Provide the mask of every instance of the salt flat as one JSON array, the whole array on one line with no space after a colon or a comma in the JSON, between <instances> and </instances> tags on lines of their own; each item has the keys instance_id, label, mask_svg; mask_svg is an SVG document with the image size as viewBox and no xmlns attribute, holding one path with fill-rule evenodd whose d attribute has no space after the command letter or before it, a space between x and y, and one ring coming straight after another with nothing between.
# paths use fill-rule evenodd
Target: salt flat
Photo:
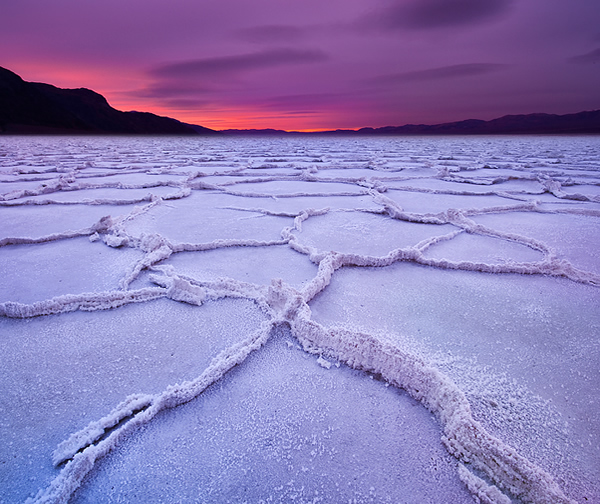
<instances>
[{"instance_id":1,"label":"salt flat","mask_svg":"<svg viewBox=\"0 0 600 504\"><path fill-rule=\"evenodd\" d=\"M258 502L555 503L600 502L600 223L600 137L531 137L350 138L0 137L0 502Z\"/></svg>"}]
</instances>

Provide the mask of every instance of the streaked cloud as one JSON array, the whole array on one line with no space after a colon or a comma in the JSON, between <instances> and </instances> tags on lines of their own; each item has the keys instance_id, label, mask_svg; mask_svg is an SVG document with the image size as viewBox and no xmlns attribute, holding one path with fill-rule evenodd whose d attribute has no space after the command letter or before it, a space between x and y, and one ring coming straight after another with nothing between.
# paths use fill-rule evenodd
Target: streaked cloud
<instances>
[{"instance_id":1,"label":"streaked cloud","mask_svg":"<svg viewBox=\"0 0 600 504\"><path fill-rule=\"evenodd\" d=\"M569 58L568 60L570 63L581 64L595 64L600 63L600 47L587 53Z\"/></svg>"},{"instance_id":2,"label":"streaked cloud","mask_svg":"<svg viewBox=\"0 0 600 504\"><path fill-rule=\"evenodd\" d=\"M369 82L383 84L389 83L391 84L401 82L424 81L478 76L500 71L510 66L505 64L487 63L469 63L467 64L460 64L408 72L392 74L382 75L369 80Z\"/></svg>"},{"instance_id":3,"label":"streaked cloud","mask_svg":"<svg viewBox=\"0 0 600 504\"><path fill-rule=\"evenodd\" d=\"M242 29L237 31L236 35L239 39L247 42L268 44L273 43L294 43L306 38L306 30L301 27L292 25L263 25L250 28Z\"/></svg>"},{"instance_id":4,"label":"streaked cloud","mask_svg":"<svg viewBox=\"0 0 600 504\"><path fill-rule=\"evenodd\" d=\"M216 91L215 86L208 86L192 82L184 84L176 81L171 81L167 80L166 82L161 82L146 86L145 88L131 91L129 95L133 96L149 98L156 98L182 96L197 95L208 93L212 93Z\"/></svg>"},{"instance_id":5,"label":"streaked cloud","mask_svg":"<svg viewBox=\"0 0 600 504\"><path fill-rule=\"evenodd\" d=\"M384 7L375 10L357 24L360 26L375 29L390 31L401 29L433 29L460 26L475 25L494 20L504 15L508 10L512 0L413 0L409 3L396 0Z\"/></svg>"},{"instance_id":6,"label":"streaked cloud","mask_svg":"<svg viewBox=\"0 0 600 504\"><path fill-rule=\"evenodd\" d=\"M336 104L342 102L346 103L346 99L344 93L305 93L307 94L282 95L266 98L260 102L259 106L266 109L281 110L285 110L287 114L293 113L293 109L303 112L335 108Z\"/></svg>"},{"instance_id":7,"label":"streaked cloud","mask_svg":"<svg viewBox=\"0 0 600 504\"><path fill-rule=\"evenodd\" d=\"M326 53L320 50L310 49L300 49L284 48L245 54L200 59L168 64L155 67L150 72L151 76L163 78L181 78L201 76L209 74L222 73L233 73L250 70L280 66L322 62L329 59Z\"/></svg>"}]
</instances>

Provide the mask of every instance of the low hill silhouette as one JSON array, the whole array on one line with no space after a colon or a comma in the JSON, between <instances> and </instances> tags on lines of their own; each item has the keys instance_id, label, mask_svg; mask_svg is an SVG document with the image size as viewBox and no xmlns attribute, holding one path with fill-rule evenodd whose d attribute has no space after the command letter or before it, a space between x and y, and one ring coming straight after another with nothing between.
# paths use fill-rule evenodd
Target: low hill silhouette
<instances>
[{"instance_id":1,"label":"low hill silhouette","mask_svg":"<svg viewBox=\"0 0 600 504\"><path fill-rule=\"evenodd\" d=\"M391 126L380 128L363 128L357 131L362 134L391 135L451 135L456 134L460 135L511 134L596 134L600 133L600 110L561 115L539 113L520 115L508 115L488 121L472 119L463 121L430 125L417 125Z\"/></svg>"},{"instance_id":2,"label":"low hill silhouette","mask_svg":"<svg viewBox=\"0 0 600 504\"><path fill-rule=\"evenodd\" d=\"M230 136L305 135L348 136L355 135L390 136L399 135L403 136L436 135L482 135L513 134L600 134L600 110L595 110L563 115L546 114L542 113L519 115L509 115L488 121L475 119L432 125L418 124L420 125L409 124L401 126L389 126L377 128L366 127L356 130L337 130L314 132L298 132L268 129L241 130L237 129L224 130L220 132Z\"/></svg>"}]
</instances>

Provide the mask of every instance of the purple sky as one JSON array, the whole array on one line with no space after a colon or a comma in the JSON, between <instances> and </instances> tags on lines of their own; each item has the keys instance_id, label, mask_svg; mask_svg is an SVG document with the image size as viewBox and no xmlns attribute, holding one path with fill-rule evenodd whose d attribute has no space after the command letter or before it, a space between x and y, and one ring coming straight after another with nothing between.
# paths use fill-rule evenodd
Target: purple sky
<instances>
[{"instance_id":1,"label":"purple sky","mask_svg":"<svg viewBox=\"0 0 600 504\"><path fill-rule=\"evenodd\" d=\"M114 107L123 110L144 110L217 129L233 128L327 129L426 123L430 124L471 118L490 119L507 114L542 112L563 114L600 108L600 0L51 0L0 0L0 65L20 74L25 80L46 82L62 87L87 87L102 93Z\"/></svg>"}]
</instances>

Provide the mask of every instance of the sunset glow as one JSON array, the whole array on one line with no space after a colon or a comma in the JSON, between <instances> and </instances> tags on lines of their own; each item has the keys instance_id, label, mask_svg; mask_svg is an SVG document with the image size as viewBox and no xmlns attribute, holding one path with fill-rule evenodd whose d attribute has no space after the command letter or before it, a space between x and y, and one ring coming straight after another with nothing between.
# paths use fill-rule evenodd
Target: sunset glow
<instances>
[{"instance_id":1,"label":"sunset glow","mask_svg":"<svg viewBox=\"0 0 600 504\"><path fill-rule=\"evenodd\" d=\"M600 108L600 8L595 0L564 1L468 0L336 0L324 3L314 0L297 3L262 1L191 2L184 0L169 2L132 0L83 3L71 0L50 3L39 0L26 0L4 4L0 24L0 65L19 74L24 80L50 83L60 87L87 87L104 95L112 106L121 110L143 110L216 129L241 128L271 128L293 130L350 129L412 123L432 124L471 118L490 119L504 115L540 112L563 114Z\"/></svg>"}]
</instances>

